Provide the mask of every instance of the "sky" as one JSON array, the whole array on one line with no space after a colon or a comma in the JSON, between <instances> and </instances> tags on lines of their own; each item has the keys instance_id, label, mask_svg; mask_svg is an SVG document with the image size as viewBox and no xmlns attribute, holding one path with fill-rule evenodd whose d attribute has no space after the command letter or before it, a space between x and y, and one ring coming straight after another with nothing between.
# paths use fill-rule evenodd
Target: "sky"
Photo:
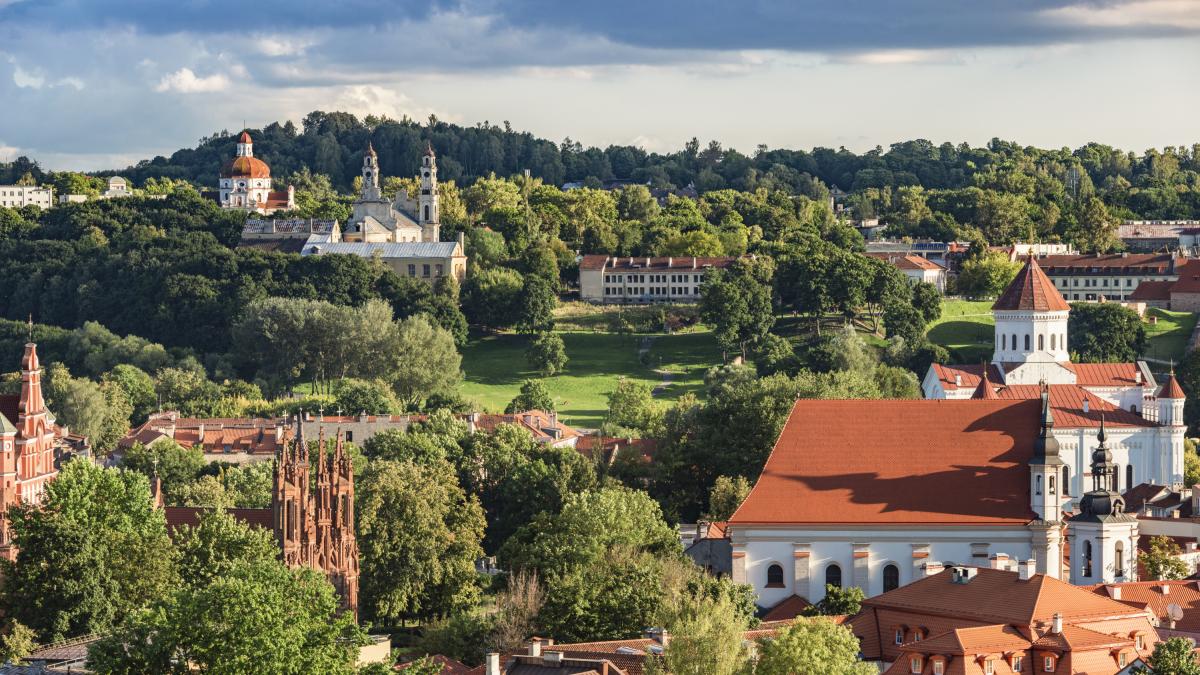
<instances>
[{"instance_id":1,"label":"sky","mask_svg":"<svg viewBox=\"0 0 1200 675\"><path fill-rule=\"evenodd\" d=\"M117 169L194 144L215 131L260 127L322 109L422 119L432 114L457 124L502 123L557 141L569 137L586 145L635 144L653 152L673 151L693 136L750 152L759 144L802 149L845 146L855 152L915 138L981 145L994 137L1045 147L1076 147L1092 140L1135 151L1200 141L1200 0L604 0L339 0L256 0L250 3L211 0L0 0L0 161L24 154L52 169Z\"/></svg>"}]
</instances>

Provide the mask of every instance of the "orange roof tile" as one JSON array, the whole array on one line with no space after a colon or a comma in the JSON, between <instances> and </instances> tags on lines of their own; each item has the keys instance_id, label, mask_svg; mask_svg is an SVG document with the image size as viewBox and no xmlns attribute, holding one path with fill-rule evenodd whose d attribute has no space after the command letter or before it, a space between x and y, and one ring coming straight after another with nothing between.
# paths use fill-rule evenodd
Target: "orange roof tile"
<instances>
[{"instance_id":1,"label":"orange roof tile","mask_svg":"<svg viewBox=\"0 0 1200 675\"><path fill-rule=\"evenodd\" d=\"M1056 649L1064 651L1075 651L1093 649L1103 647L1114 647L1132 645L1134 640L1129 637L1107 634L1081 627L1069 625L1064 625L1060 633L1047 632L1034 642L1034 647Z\"/></svg>"},{"instance_id":2,"label":"orange roof tile","mask_svg":"<svg viewBox=\"0 0 1200 675\"><path fill-rule=\"evenodd\" d=\"M794 619L800 616L805 609L812 604L806 599L793 594L771 607L762 618L765 621L776 621Z\"/></svg>"},{"instance_id":3,"label":"orange roof tile","mask_svg":"<svg viewBox=\"0 0 1200 675\"><path fill-rule=\"evenodd\" d=\"M928 654L943 654L966 655L1024 649L1029 648L1031 644L1028 638L1012 626L1003 623L976 627L958 628L918 642L910 642L902 646L902 649L917 651Z\"/></svg>"},{"instance_id":4,"label":"orange roof tile","mask_svg":"<svg viewBox=\"0 0 1200 675\"><path fill-rule=\"evenodd\" d=\"M954 391L961 387L963 388L976 389L986 366L989 379L994 383L1003 382L1003 374L996 364L984 364L949 365L934 363L932 367L944 390L949 391Z\"/></svg>"},{"instance_id":5,"label":"orange roof tile","mask_svg":"<svg viewBox=\"0 0 1200 675\"><path fill-rule=\"evenodd\" d=\"M1144 383L1136 381L1139 368L1138 363L1063 363L1062 365L1076 373L1076 383L1082 386L1101 387L1113 387L1138 386Z\"/></svg>"},{"instance_id":6,"label":"orange roof tile","mask_svg":"<svg viewBox=\"0 0 1200 675\"><path fill-rule=\"evenodd\" d=\"M730 525L813 523L902 523L1005 524L1026 523L1034 517L1029 505L1028 464L1040 429L1040 405L1038 401L932 400L797 400L755 486L730 521ZM862 433L865 418L878 433Z\"/></svg>"},{"instance_id":7,"label":"orange roof tile","mask_svg":"<svg viewBox=\"0 0 1200 675\"><path fill-rule=\"evenodd\" d=\"M1099 426L1102 414L1106 425L1116 427L1128 426L1155 427L1156 423L1146 419L1135 413L1119 408L1079 386L1068 385L1048 385L1050 404L1055 420L1056 426L1060 428L1091 428ZM996 398L1007 400L1028 400L1040 398L1041 388L1037 385L1013 385L997 387ZM1088 403L1088 412L1083 412L1083 403L1086 399Z\"/></svg>"},{"instance_id":8,"label":"orange roof tile","mask_svg":"<svg viewBox=\"0 0 1200 675\"><path fill-rule=\"evenodd\" d=\"M1171 288L1171 293L1200 293L1200 260L1192 260L1185 263L1177 268L1178 279L1173 284Z\"/></svg>"},{"instance_id":9,"label":"orange roof tile","mask_svg":"<svg viewBox=\"0 0 1200 675\"><path fill-rule=\"evenodd\" d=\"M1143 301L1162 301L1169 300L1171 292L1176 283L1175 281L1161 280L1148 280L1140 282L1135 290L1128 296L1128 300L1134 302Z\"/></svg>"},{"instance_id":10,"label":"orange roof tile","mask_svg":"<svg viewBox=\"0 0 1200 675\"><path fill-rule=\"evenodd\" d=\"M883 252L878 252L874 253L866 253L867 256L885 261L902 270L939 270L946 268L922 256L910 254L891 253Z\"/></svg>"},{"instance_id":11,"label":"orange roof tile","mask_svg":"<svg viewBox=\"0 0 1200 675\"><path fill-rule=\"evenodd\" d=\"M1094 586L1093 592L1108 597L1130 606L1147 610L1153 615L1163 620L1165 626L1168 615L1167 607L1172 604L1178 605L1183 611L1183 616L1175 625L1176 630L1191 632L1200 632L1200 582L1193 580L1179 580L1175 581L1150 581L1128 582ZM1163 586L1169 587L1169 593L1163 594ZM1150 539L1144 535L1141 539Z\"/></svg>"},{"instance_id":12,"label":"orange roof tile","mask_svg":"<svg viewBox=\"0 0 1200 675\"><path fill-rule=\"evenodd\" d=\"M1109 275L1122 272L1130 274L1153 274L1164 275L1176 273L1184 259L1169 253L1153 253L1141 254L1115 253L1105 254L1048 255L1041 258L1040 266L1052 274L1081 274L1092 273Z\"/></svg>"},{"instance_id":13,"label":"orange roof tile","mask_svg":"<svg viewBox=\"0 0 1200 675\"><path fill-rule=\"evenodd\" d=\"M1166 384L1162 388L1162 390L1157 397L1167 399L1184 399L1187 397L1173 372L1172 371Z\"/></svg>"},{"instance_id":14,"label":"orange roof tile","mask_svg":"<svg viewBox=\"0 0 1200 675\"><path fill-rule=\"evenodd\" d=\"M991 309L1004 311L1017 310L1030 311L1068 311L1070 308L1060 293L1039 266L1035 258L1030 255L1025 265L995 303Z\"/></svg>"}]
</instances>

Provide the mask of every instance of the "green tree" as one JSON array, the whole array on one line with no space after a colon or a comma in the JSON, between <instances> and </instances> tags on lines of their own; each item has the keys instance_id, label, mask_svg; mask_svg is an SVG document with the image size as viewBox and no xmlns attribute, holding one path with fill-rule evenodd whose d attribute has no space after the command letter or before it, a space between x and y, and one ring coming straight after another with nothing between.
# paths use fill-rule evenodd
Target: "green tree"
<instances>
[{"instance_id":1,"label":"green tree","mask_svg":"<svg viewBox=\"0 0 1200 675\"><path fill-rule=\"evenodd\" d=\"M1187 563L1181 557L1182 551L1178 544L1168 537L1163 535L1151 537L1149 550L1138 554L1138 565L1146 571L1146 576L1151 580L1173 580L1186 578L1192 571Z\"/></svg>"},{"instance_id":2,"label":"green tree","mask_svg":"<svg viewBox=\"0 0 1200 675\"><path fill-rule=\"evenodd\" d=\"M648 385L631 379L620 378L614 391L607 394L608 410L603 423L604 433L613 436L635 435L641 437L655 437L662 420L662 408L653 400L652 391Z\"/></svg>"},{"instance_id":3,"label":"green tree","mask_svg":"<svg viewBox=\"0 0 1200 675\"><path fill-rule=\"evenodd\" d=\"M538 380L525 380L522 385L518 394L508 405L505 410L506 414L535 410L551 412L555 411L555 403L544 383Z\"/></svg>"},{"instance_id":4,"label":"green tree","mask_svg":"<svg viewBox=\"0 0 1200 675\"><path fill-rule=\"evenodd\" d=\"M742 476L719 476L714 483L709 494L707 519L716 522L725 521L729 519L749 494L752 486L749 480Z\"/></svg>"},{"instance_id":5,"label":"green tree","mask_svg":"<svg viewBox=\"0 0 1200 675\"><path fill-rule=\"evenodd\" d=\"M569 359L566 352L565 344L561 336L553 332L543 332L536 335L531 341L526 351L526 358L530 367L545 377L552 376L563 371Z\"/></svg>"},{"instance_id":6,"label":"green tree","mask_svg":"<svg viewBox=\"0 0 1200 675\"><path fill-rule=\"evenodd\" d=\"M738 353L745 359L750 344L767 334L775 320L771 297L771 281L774 269L769 259L754 260L740 259L725 270L715 269L708 272L701 287L700 315L702 321L713 328L716 337L723 350Z\"/></svg>"},{"instance_id":7,"label":"green tree","mask_svg":"<svg viewBox=\"0 0 1200 675\"><path fill-rule=\"evenodd\" d=\"M0 664L10 663L18 664L37 647L36 636L33 630L18 621L9 621L0 638Z\"/></svg>"},{"instance_id":8,"label":"green tree","mask_svg":"<svg viewBox=\"0 0 1200 675\"><path fill-rule=\"evenodd\" d=\"M411 408L432 395L453 392L462 378L461 359L451 334L444 329L431 325L423 316L414 316L403 320L397 328L389 356L392 360L390 380L399 400Z\"/></svg>"},{"instance_id":9,"label":"green tree","mask_svg":"<svg viewBox=\"0 0 1200 675\"><path fill-rule=\"evenodd\" d=\"M980 298L996 297L1010 284L1020 269L1021 263L1009 260L1008 256L1000 252L990 251L969 259L963 263L958 279L958 290L969 297Z\"/></svg>"},{"instance_id":10,"label":"green tree","mask_svg":"<svg viewBox=\"0 0 1200 675\"><path fill-rule=\"evenodd\" d=\"M1140 317L1132 310L1115 303L1081 303L1072 303L1068 323L1069 347L1076 361L1088 363L1132 362L1140 358L1146 347L1147 341L1146 332Z\"/></svg>"},{"instance_id":11,"label":"green tree","mask_svg":"<svg viewBox=\"0 0 1200 675\"><path fill-rule=\"evenodd\" d=\"M148 446L136 443L125 452L121 460L121 466L128 470L140 472L151 480L156 476L162 480L163 491L169 503L175 504L179 503L176 497L180 490L195 480L206 464L203 453L199 448L185 448L169 440L161 440Z\"/></svg>"},{"instance_id":12,"label":"green tree","mask_svg":"<svg viewBox=\"0 0 1200 675\"><path fill-rule=\"evenodd\" d=\"M269 563L278 557L278 548L271 531L249 526L240 522L230 514L219 509L214 509L201 514L199 521L195 526L181 526L176 533L176 547L179 553L178 567L180 578L191 584L206 584L225 575L238 565Z\"/></svg>"},{"instance_id":13,"label":"green tree","mask_svg":"<svg viewBox=\"0 0 1200 675\"><path fill-rule=\"evenodd\" d=\"M810 616L824 615L829 616L836 616L840 615L853 616L859 612L864 598L864 593L862 589L856 586L851 586L844 588L832 585L826 585L826 596L816 604L805 609L805 615Z\"/></svg>"},{"instance_id":14,"label":"green tree","mask_svg":"<svg viewBox=\"0 0 1200 675\"><path fill-rule=\"evenodd\" d=\"M518 330L527 333L546 333L554 329L554 311L557 306L557 295L551 282L543 277L535 274L526 274L523 279L523 289L517 304L515 325Z\"/></svg>"},{"instance_id":15,"label":"green tree","mask_svg":"<svg viewBox=\"0 0 1200 675\"><path fill-rule=\"evenodd\" d=\"M363 607L368 615L379 621L395 623L403 618L445 616L469 607L479 598L474 563L483 553L481 546L485 525L483 510L475 498L467 496L459 485L451 467L445 462L420 465L384 460L371 462L362 476L356 497L357 523L361 555Z\"/></svg>"},{"instance_id":16,"label":"green tree","mask_svg":"<svg viewBox=\"0 0 1200 675\"><path fill-rule=\"evenodd\" d=\"M801 620L778 630L774 636L759 640L758 660L754 668L755 675L790 675L794 673L810 673L824 675L871 675L877 672L875 667L858 659L860 648L857 639L849 629L826 619Z\"/></svg>"},{"instance_id":17,"label":"green tree","mask_svg":"<svg viewBox=\"0 0 1200 675\"><path fill-rule=\"evenodd\" d=\"M1200 675L1200 665L1196 661L1193 641L1188 638L1180 637L1171 637L1156 644L1153 652L1148 660L1149 672L1155 675Z\"/></svg>"},{"instance_id":18,"label":"green tree","mask_svg":"<svg viewBox=\"0 0 1200 675\"><path fill-rule=\"evenodd\" d=\"M338 409L350 415L365 413L369 415L386 415L400 412L400 404L386 383L375 381L367 381L350 378L338 381L333 387L334 403Z\"/></svg>"},{"instance_id":19,"label":"green tree","mask_svg":"<svg viewBox=\"0 0 1200 675\"><path fill-rule=\"evenodd\" d=\"M417 644L418 651L427 654L440 654L469 665L482 664L485 655L491 647L491 638L496 626L496 618L473 612L461 612L448 617L429 622L424 626Z\"/></svg>"},{"instance_id":20,"label":"green tree","mask_svg":"<svg viewBox=\"0 0 1200 675\"><path fill-rule=\"evenodd\" d=\"M750 654L745 643L746 622L725 598L714 600L701 597L686 599L671 609L665 623L670 638L663 650L661 661L652 659L647 662L647 672L677 675L693 674L734 675L746 672L750 662Z\"/></svg>"},{"instance_id":21,"label":"green tree","mask_svg":"<svg viewBox=\"0 0 1200 675\"><path fill-rule=\"evenodd\" d=\"M122 391L132 407L132 422L141 423L155 410L157 401L154 382L152 377L144 371L135 366L127 364L118 364L104 375L105 382L113 383Z\"/></svg>"},{"instance_id":22,"label":"green tree","mask_svg":"<svg viewBox=\"0 0 1200 675\"><path fill-rule=\"evenodd\" d=\"M920 282L912 287L912 303L927 325L941 317L942 309L942 297L935 285L924 282Z\"/></svg>"},{"instance_id":23,"label":"green tree","mask_svg":"<svg viewBox=\"0 0 1200 675\"><path fill-rule=\"evenodd\" d=\"M153 508L148 480L138 473L102 468L83 458L65 464L54 481L47 484L41 506L22 504L9 509L14 543L19 551L14 562L4 561L0 568L4 581L2 604L5 615L33 629L44 642L91 632L105 632L153 599L165 595L175 579L174 556L162 512Z\"/></svg>"},{"instance_id":24,"label":"green tree","mask_svg":"<svg viewBox=\"0 0 1200 675\"><path fill-rule=\"evenodd\" d=\"M1185 449L1184 456L1184 483L1188 486L1195 486L1200 484L1200 455L1197 451L1197 447L1195 441L1189 438L1185 438L1184 445Z\"/></svg>"}]
</instances>

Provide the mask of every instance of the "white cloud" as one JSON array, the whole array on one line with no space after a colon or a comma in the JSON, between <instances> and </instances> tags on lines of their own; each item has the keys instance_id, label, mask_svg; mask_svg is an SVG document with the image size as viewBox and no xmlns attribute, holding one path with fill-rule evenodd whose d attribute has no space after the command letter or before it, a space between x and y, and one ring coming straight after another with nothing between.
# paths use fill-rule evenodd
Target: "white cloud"
<instances>
[{"instance_id":1,"label":"white cloud","mask_svg":"<svg viewBox=\"0 0 1200 675\"><path fill-rule=\"evenodd\" d=\"M15 66L13 73L13 81L19 87L24 88L41 89L45 84L45 77L39 74L26 71L19 66Z\"/></svg>"},{"instance_id":2,"label":"white cloud","mask_svg":"<svg viewBox=\"0 0 1200 675\"><path fill-rule=\"evenodd\" d=\"M406 116L413 119L421 120L433 114L446 121L457 121L457 116L415 104L410 97L393 88L379 85L347 85L339 88L333 99L334 109L347 111L362 116L368 114L383 114L396 119Z\"/></svg>"},{"instance_id":3,"label":"white cloud","mask_svg":"<svg viewBox=\"0 0 1200 675\"><path fill-rule=\"evenodd\" d=\"M834 56L830 60L836 63L875 66L926 64L931 63L945 63L957 61L958 57L954 51L941 49L888 49L857 52Z\"/></svg>"},{"instance_id":4,"label":"white cloud","mask_svg":"<svg viewBox=\"0 0 1200 675\"><path fill-rule=\"evenodd\" d=\"M308 48L316 44L316 40L301 38L292 38L280 36L258 36L253 39L254 45L260 53L270 57L293 56L303 55Z\"/></svg>"},{"instance_id":5,"label":"white cloud","mask_svg":"<svg viewBox=\"0 0 1200 675\"><path fill-rule=\"evenodd\" d=\"M1200 0L1138 0L1125 4L1105 4L1101 5L1079 4L1043 11L1042 16L1057 24L1101 28L1139 28L1152 27L1200 30Z\"/></svg>"},{"instance_id":6,"label":"white cloud","mask_svg":"<svg viewBox=\"0 0 1200 675\"><path fill-rule=\"evenodd\" d=\"M156 92L167 92L171 91L183 93L193 93L223 91L229 87L230 83L229 78L220 72L206 77L199 77L190 69L186 67L163 77L155 88Z\"/></svg>"}]
</instances>

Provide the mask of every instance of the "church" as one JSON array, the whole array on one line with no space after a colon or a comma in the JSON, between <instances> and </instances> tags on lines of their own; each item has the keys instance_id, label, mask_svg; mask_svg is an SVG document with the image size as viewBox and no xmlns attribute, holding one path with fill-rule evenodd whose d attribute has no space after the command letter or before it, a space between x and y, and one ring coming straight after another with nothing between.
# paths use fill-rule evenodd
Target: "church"
<instances>
[{"instance_id":1,"label":"church","mask_svg":"<svg viewBox=\"0 0 1200 675\"><path fill-rule=\"evenodd\" d=\"M54 417L47 408L42 394L40 365L35 344L30 342L25 347L21 365L21 390L19 395L0 395L0 558L14 560L16 556L7 510L18 503L40 504L46 485L58 474L56 450L58 438L66 432L56 425Z\"/></svg>"},{"instance_id":2,"label":"church","mask_svg":"<svg viewBox=\"0 0 1200 675\"><path fill-rule=\"evenodd\" d=\"M1160 388L1144 364L1071 364L1066 347L1068 306L1031 258L996 304L997 358L986 367L934 365L924 382L927 398L916 400L797 400L755 486L728 522L733 581L752 585L762 607L822 600L828 586L858 586L870 598L953 566L1023 570L1081 585L1136 580L1138 520L1126 511L1120 490L1143 482L1178 487L1182 482L1184 393L1173 373Z\"/></svg>"},{"instance_id":3,"label":"church","mask_svg":"<svg viewBox=\"0 0 1200 675\"><path fill-rule=\"evenodd\" d=\"M247 131L243 131L239 137L234 158L222 166L219 181L218 201L222 208L242 210L264 214L270 214L276 211L289 210L295 208L295 196L294 187L289 185L286 191L274 191L269 165L254 156L252 139Z\"/></svg>"},{"instance_id":4,"label":"church","mask_svg":"<svg viewBox=\"0 0 1200 675\"><path fill-rule=\"evenodd\" d=\"M362 176L362 188L359 198L354 201L352 215L343 231L342 241L375 243L388 242L438 242L440 238L440 222L436 156L430 143L422 155L419 193L414 200L405 189L398 192L393 203L384 198L381 192L378 157L373 145L369 144L363 159Z\"/></svg>"}]
</instances>

